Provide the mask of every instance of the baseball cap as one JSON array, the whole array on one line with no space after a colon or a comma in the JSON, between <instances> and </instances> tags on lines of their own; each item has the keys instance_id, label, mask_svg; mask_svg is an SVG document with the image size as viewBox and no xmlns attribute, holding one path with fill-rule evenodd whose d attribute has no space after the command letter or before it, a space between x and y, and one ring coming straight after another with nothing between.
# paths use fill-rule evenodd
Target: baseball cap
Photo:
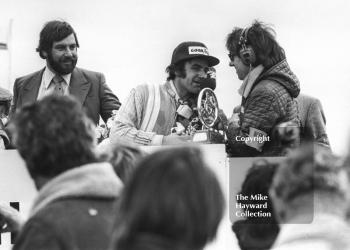
<instances>
[{"instance_id":1,"label":"baseball cap","mask_svg":"<svg viewBox=\"0 0 350 250\"><path fill-rule=\"evenodd\" d=\"M220 62L218 58L209 55L208 48L203 43L199 42L190 41L186 41L186 42L181 43L175 48L173 52L171 61L171 65L173 65L181 61L200 57L206 59L208 62L208 66L211 67L216 65Z\"/></svg>"}]
</instances>

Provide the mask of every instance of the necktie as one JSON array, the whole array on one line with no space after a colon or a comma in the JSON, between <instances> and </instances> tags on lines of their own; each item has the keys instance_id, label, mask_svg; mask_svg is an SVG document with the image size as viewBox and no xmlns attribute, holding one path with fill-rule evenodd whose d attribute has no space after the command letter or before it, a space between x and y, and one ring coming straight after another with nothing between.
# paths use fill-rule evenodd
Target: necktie
<instances>
[{"instance_id":1,"label":"necktie","mask_svg":"<svg viewBox=\"0 0 350 250\"><path fill-rule=\"evenodd\" d=\"M59 75L55 75L53 79L52 78L52 82L54 86L53 93L59 95L64 95L64 87L63 89L64 79Z\"/></svg>"}]
</instances>

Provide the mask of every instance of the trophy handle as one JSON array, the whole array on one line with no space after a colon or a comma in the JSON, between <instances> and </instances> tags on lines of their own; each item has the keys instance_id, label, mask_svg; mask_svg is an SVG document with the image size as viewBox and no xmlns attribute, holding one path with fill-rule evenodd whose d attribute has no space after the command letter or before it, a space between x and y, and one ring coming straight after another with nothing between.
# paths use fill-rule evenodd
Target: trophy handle
<instances>
[{"instance_id":1,"label":"trophy handle","mask_svg":"<svg viewBox=\"0 0 350 250\"><path fill-rule=\"evenodd\" d=\"M205 88L200 91L200 92L198 96L197 105L198 116L202 123L206 128L210 128L213 127L216 122L218 118L218 104L216 96L214 92L209 88Z\"/></svg>"}]
</instances>

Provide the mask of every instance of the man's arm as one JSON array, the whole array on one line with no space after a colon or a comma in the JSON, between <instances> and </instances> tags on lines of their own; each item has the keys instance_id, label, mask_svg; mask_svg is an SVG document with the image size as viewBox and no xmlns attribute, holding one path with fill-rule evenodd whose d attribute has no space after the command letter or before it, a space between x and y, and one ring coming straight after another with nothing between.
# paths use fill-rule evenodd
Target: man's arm
<instances>
[{"instance_id":1,"label":"man's arm","mask_svg":"<svg viewBox=\"0 0 350 250\"><path fill-rule=\"evenodd\" d=\"M145 112L146 106L147 96L146 86L142 85L137 87L136 89L132 89L126 101L120 108L113 123L110 133L110 138L112 142L120 139L121 138L128 141L143 145L148 145L152 144L157 145L162 145L163 135L157 135L153 132L148 132L140 130L141 125L142 121Z\"/></svg>"},{"instance_id":2,"label":"man's arm","mask_svg":"<svg viewBox=\"0 0 350 250\"><path fill-rule=\"evenodd\" d=\"M112 111L115 110L119 110L121 104L118 98L112 91L108 86L105 81L105 77L102 73L100 76L100 81L101 83L99 97L100 95L100 114L104 122L106 123L108 119L112 116Z\"/></svg>"},{"instance_id":3,"label":"man's arm","mask_svg":"<svg viewBox=\"0 0 350 250\"><path fill-rule=\"evenodd\" d=\"M227 135L228 140L227 145L227 153L234 157L250 157L259 155L261 153L251 145L250 146L241 139L249 137L251 131L255 129L267 134L271 130L273 126L276 122L279 116L279 112L276 107L275 96L266 91L261 90L256 92L255 92L248 104L247 103L244 115L244 118L240 127L237 126L231 123L228 128ZM257 146L262 148L265 143L259 143Z\"/></svg>"},{"instance_id":4,"label":"man's arm","mask_svg":"<svg viewBox=\"0 0 350 250\"><path fill-rule=\"evenodd\" d=\"M9 114L9 118L11 119L15 113L17 108L18 91L18 79L16 79L14 83L13 90L13 97L11 103Z\"/></svg>"},{"instance_id":5,"label":"man's arm","mask_svg":"<svg viewBox=\"0 0 350 250\"><path fill-rule=\"evenodd\" d=\"M328 147L330 147L330 145L328 137L326 131L326 120L321 103L318 99L314 99L312 103L311 103L308 111L307 114L305 126L305 131L311 138L314 142L317 142L322 144Z\"/></svg>"},{"instance_id":6,"label":"man's arm","mask_svg":"<svg viewBox=\"0 0 350 250\"><path fill-rule=\"evenodd\" d=\"M4 123L3 125L1 118L0 120L0 149L5 149L9 146L10 142L9 136L8 135L5 129Z\"/></svg>"}]
</instances>

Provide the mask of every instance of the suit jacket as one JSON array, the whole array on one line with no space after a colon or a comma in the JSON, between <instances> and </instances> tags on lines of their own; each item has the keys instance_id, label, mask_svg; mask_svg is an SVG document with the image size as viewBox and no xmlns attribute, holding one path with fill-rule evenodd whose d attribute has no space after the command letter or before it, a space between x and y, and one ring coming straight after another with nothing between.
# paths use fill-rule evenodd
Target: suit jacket
<instances>
[{"instance_id":1,"label":"suit jacket","mask_svg":"<svg viewBox=\"0 0 350 250\"><path fill-rule=\"evenodd\" d=\"M302 94L300 94L296 99L298 106L298 113L301 124L301 143L308 142L315 142L330 148L329 140L326 131L326 120L322 106L320 101L316 98Z\"/></svg>"},{"instance_id":2,"label":"suit jacket","mask_svg":"<svg viewBox=\"0 0 350 250\"><path fill-rule=\"evenodd\" d=\"M92 120L95 124L99 124L99 116L100 114L105 123L112 114L112 110L118 110L121 104L118 99L107 85L103 74L86 70L85 69L75 68L72 73L69 88L69 93L77 98L77 99L83 106L86 113ZM11 117L16 110L26 104L36 101L41 83L44 69L19 78L15 80L13 91L14 96L11 104L10 115Z\"/></svg>"}]
</instances>

